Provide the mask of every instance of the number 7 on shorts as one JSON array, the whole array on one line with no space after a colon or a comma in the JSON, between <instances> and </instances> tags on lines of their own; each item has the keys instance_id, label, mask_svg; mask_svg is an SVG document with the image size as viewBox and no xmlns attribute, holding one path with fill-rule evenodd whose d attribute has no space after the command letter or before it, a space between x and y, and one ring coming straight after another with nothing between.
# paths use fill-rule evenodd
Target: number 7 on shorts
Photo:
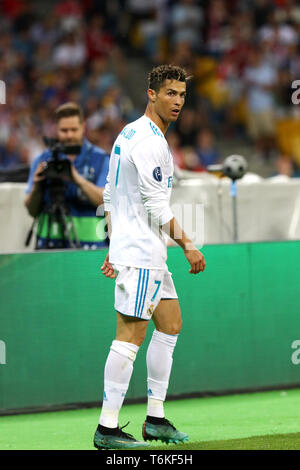
<instances>
[{"instance_id":1,"label":"number 7 on shorts","mask_svg":"<svg viewBox=\"0 0 300 470\"><path fill-rule=\"evenodd\" d=\"M153 296L151 299L151 302L154 300L158 292L159 288L161 284L161 281L157 281L157 280L153 282L158 285L157 286L157 287Z\"/></svg>"}]
</instances>

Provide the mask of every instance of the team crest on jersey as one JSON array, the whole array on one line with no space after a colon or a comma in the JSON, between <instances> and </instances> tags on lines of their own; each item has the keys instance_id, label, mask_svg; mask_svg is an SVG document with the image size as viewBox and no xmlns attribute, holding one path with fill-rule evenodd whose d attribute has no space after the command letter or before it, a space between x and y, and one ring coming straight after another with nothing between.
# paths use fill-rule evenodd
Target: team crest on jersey
<instances>
[{"instance_id":1,"label":"team crest on jersey","mask_svg":"<svg viewBox=\"0 0 300 470\"><path fill-rule=\"evenodd\" d=\"M147 312L148 315L152 315L154 310L154 304L151 304L148 309Z\"/></svg>"},{"instance_id":2,"label":"team crest on jersey","mask_svg":"<svg viewBox=\"0 0 300 470\"><path fill-rule=\"evenodd\" d=\"M160 167L156 167L153 171L153 176L156 181L161 182L162 180L162 174L161 169Z\"/></svg>"}]
</instances>

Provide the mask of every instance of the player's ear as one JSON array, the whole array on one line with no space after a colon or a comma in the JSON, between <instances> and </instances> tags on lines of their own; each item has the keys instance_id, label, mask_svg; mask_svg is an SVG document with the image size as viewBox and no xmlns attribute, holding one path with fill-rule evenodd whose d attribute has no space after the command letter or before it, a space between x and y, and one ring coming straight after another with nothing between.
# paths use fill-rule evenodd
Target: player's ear
<instances>
[{"instance_id":1,"label":"player's ear","mask_svg":"<svg viewBox=\"0 0 300 470\"><path fill-rule=\"evenodd\" d=\"M149 101L151 101L153 104L156 100L156 94L155 90L149 89L148 88L147 93Z\"/></svg>"}]
</instances>

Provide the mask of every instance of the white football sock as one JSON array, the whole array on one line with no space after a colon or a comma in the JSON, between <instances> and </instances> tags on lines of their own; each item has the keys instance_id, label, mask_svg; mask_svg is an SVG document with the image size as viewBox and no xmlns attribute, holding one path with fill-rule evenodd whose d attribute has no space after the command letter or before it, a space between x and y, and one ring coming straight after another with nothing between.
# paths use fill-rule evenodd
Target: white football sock
<instances>
[{"instance_id":1,"label":"white football sock","mask_svg":"<svg viewBox=\"0 0 300 470\"><path fill-rule=\"evenodd\" d=\"M118 420L119 412L123 403L129 384L133 369L133 364L137 354L139 347L135 344L114 340L107 358L104 371L104 391L102 408L99 420L100 424L105 427L114 428L118 426Z\"/></svg>"},{"instance_id":2,"label":"white football sock","mask_svg":"<svg viewBox=\"0 0 300 470\"><path fill-rule=\"evenodd\" d=\"M146 355L148 377L147 381L148 389L148 396L147 415L155 417L164 417L164 411L163 404L165 400L169 382L173 359L173 352L177 341L178 335L170 335L154 330L147 352L147 357Z\"/></svg>"}]
</instances>

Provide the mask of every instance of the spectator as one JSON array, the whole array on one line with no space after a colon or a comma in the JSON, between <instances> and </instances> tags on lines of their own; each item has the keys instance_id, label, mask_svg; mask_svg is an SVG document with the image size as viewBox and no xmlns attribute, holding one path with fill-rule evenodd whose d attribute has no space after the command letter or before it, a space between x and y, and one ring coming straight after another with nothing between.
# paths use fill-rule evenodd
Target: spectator
<instances>
[{"instance_id":1,"label":"spectator","mask_svg":"<svg viewBox=\"0 0 300 470\"><path fill-rule=\"evenodd\" d=\"M244 84L248 108L248 128L249 134L252 138L258 150L262 153L263 157L267 159L270 157L270 153L275 147L274 141L275 129L275 106L274 95L277 77L277 70L269 63L265 62L261 51L257 48L253 48L249 56L249 60L248 65L245 70L244 79Z\"/></svg>"},{"instance_id":2,"label":"spectator","mask_svg":"<svg viewBox=\"0 0 300 470\"><path fill-rule=\"evenodd\" d=\"M103 58L98 57L90 63L90 73L87 79L85 76L81 82L81 96L82 102L84 102L91 97L96 97L99 99L105 94L110 87L117 85L118 81L115 75L109 71L108 62L106 58L102 57Z\"/></svg>"},{"instance_id":3,"label":"spectator","mask_svg":"<svg viewBox=\"0 0 300 470\"><path fill-rule=\"evenodd\" d=\"M300 170L296 163L294 162L293 162L292 158L287 155L279 155L276 160L275 164L276 170L276 176L278 175L282 175L290 177L300 177Z\"/></svg>"},{"instance_id":4,"label":"spectator","mask_svg":"<svg viewBox=\"0 0 300 470\"><path fill-rule=\"evenodd\" d=\"M100 15L95 15L91 20L89 27L87 31L87 37L86 41L87 47L87 53L89 61L99 58L107 58L111 50L114 46L114 42L112 36L104 29L105 19Z\"/></svg>"},{"instance_id":5,"label":"spectator","mask_svg":"<svg viewBox=\"0 0 300 470\"><path fill-rule=\"evenodd\" d=\"M172 155L174 162L175 166L176 166L181 169L185 169L185 165L184 154L180 146L180 142L179 135L174 131L170 130L167 134L166 138L169 145L170 151Z\"/></svg>"},{"instance_id":6,"label":"spectator","mask_svg":"<svg viewBox=\"0 0 300 470\"><path fill-rule=\"evenodd\" d=\"M212 165L217 163L220 157L219 153L216 147L215 138L211 130L206 127L198 132L196 140L196 153L198 158L199 164L205 170L207 166Z\"/></svg>"},{"instance_id":7,"label":"spectator","mask_svg":"<svg viewBox=\"0 0 300 470\"><path fill-rule=\"evenodd\" d=\"M8 90L6 106L0 106L0 142L2 154L11 135L15 138L17 159L10 158L10 163L31 160L35 152L40 153L41 143L36 135L56 135L51 116L56 107L66 101L75 101L83 106L87 120L87 134L98 143L102 139L107 147L123 123L136 117L144 103L145 95L139 92L139 73L142 68L150 68L152 62L174 63L184 67L192 77L188 85L186 106L171 139L180 139L174 154L182 154L182 147L197 147L197 133L204 127L211 127L215 135L227 140L231 138L245 139L248 134L261 154L268 156L274 147L274 122L276 114L292 119L299 109L290 103L291 82L300 78L299 40L300 24L299 6L296 0L275 1L263 0L215 0L203 2L196 0L87 0L83 3L77 0L61 0L35 8L36 1L4 0L0 3L0 78L5 81ZM251 50L253 41L262 58L256 66ZM137 55L139 59L138 65L134 59Z\"/></svg>"},{"instance_id":8,"label":"spectator","mask_svg":"<svg viewBox=\"0 0 300 470\"><path fill-rule=\"evenodd\" d=\"M203 171L202 167L199 163L197 156L197 154L194 147L190 146L183 146L182 150L184 157L184 166L186 170L191 171Z\"/></svg>"},{"instance_id":9,"label":"spectator","mask_svg":"<svg viewBox=\"0 0 300 470\"><path fill-rule=\"evenodd\" d=\"M197 115L195 110L191 108L184 108L181 113L180 119L176 122L176 131L178 134L180 140L180 144L182 147L187 146L194 146L196 141L196 137L197 131L198 126Z\"/></svg>"},{"instance_id":10,"label":"spectator","mask_svg":"<svg viewBox=\"0 0 300 470\"><path fill-rule=\"evenodd\" d=\"M255 28L258 29L267 23L269 17L272 12L273 12L274 8L273 2L269 0L255 0L253 5L254 9L254 20Z\"/></svg>"},{"instance_id":11,"label":"spectator","mask_svg":"<svg viewBox=\"0 0 300 470\"><path fill-rule=\"evenodd\" d=\"M150 59L154 59L158 55L160 46L159 43L159 38L164 34L165 18L165 7L168 0L127 0L127 4L130 20L129 24L130 42L136 51L140 51L145 52Z\"/></svg>"},{"instance_id":12,"label":"spectator","mask_svg":"<svg viewBox=\"0 0 300 470\"><path fill-rule=\"evenodd\" d=\"M188 43L194 50L200 50L202 40L201 29L203 22L203 12L201 7L193 0L181 0L171 8L169 21L171 29L171 40L172 46L182 42Z\"/></svg>"},{"instance_id":13,"label":"spectator","mask_svg":"<svg viewBox=\"0 0 300 470\"><path fill-rule=\"evenodd\" d=\"M33 42L38 45L46 45L52 48L58 40L60 35L60 30L57 23L58 23L57 18L53 14L49 14L42 18L35 21L32 25L30 29L30 36Z\"/></svg>"},{"instance_id":14,"label":"spectator","mask_svg":"<svg viewBox=\"0 0 300 470\"><path fill-rule=\"evenodd\" d=\"M60 23L62 30L67 31L75 30L80 28L81 22L83 18L83 13L84 7L88 2L88 0L84 3L76 0L63 0L58 3L55 7L55 15L60 19Z\"/></svg>"},{"instance_id":15,"label":"spectator","mask_svg":"<svg viewBox=\"0 0 300 470\"><path fill-rule=\"evenodd\" d=\"M112 153L111 152L114 139L114 133L112 133L111 125L107 124L102 124L101 126L91 131L89 135L91 135L92 139L95 144L96 145L102 148L108 154Z\"/></svg>"},{"instance_id":16,"label":"spectator","mask_svg":"<svg viewBox=\"0 0 300 470\"><path fill-rule=\"evenodd\" d=\"M43 143L41 138L37 133L36 127L31 124L30 126L30 124L26 126L26 133L23 134L22 141L24 142L24 146L23 148L26 153L27 157L26 161L24 162L30 165L32 164L36 156L37 155L41 154L45 149L44 143Z\"/></svg>"},{"instance_id":17,"label":"spectator","mask_svg":"<svg viewBox=\"0 0 300 470\"><path fill-rule=\"evenodd\" d=\"M20 154L18 150L18 144L16 138L12 136L10 136L4 145L0 145L0 170L12 168L18 166L21 162Z\"/></svg>"},{"instance_id":18,"label":"spectator","mask_svg":"<svg viewBox=\"0 0 300 470\"><path fill-rule=\"evenodd\" d=\"M87 52L85 44L83 40L74 32L71 32L66 35L61 44L57 46L54 50L53 57L53 62L55 66L70 67L74 67L84 64L87 56Z\"/></svg>"},{"instance_id":19,"label":"spectator","mask_svg":"<svg viewBox=\"0 0 300 470\"><path fill-rule=\"evenodd\" d=\"M206 12L205 27L205 39L207 51L214 57L219 58L222 54L228 45L225 39L227 36L227 32L229 17L226 4L224 0L212 0L208 3L208 7Z\"/></svg>"}]
</instances>

